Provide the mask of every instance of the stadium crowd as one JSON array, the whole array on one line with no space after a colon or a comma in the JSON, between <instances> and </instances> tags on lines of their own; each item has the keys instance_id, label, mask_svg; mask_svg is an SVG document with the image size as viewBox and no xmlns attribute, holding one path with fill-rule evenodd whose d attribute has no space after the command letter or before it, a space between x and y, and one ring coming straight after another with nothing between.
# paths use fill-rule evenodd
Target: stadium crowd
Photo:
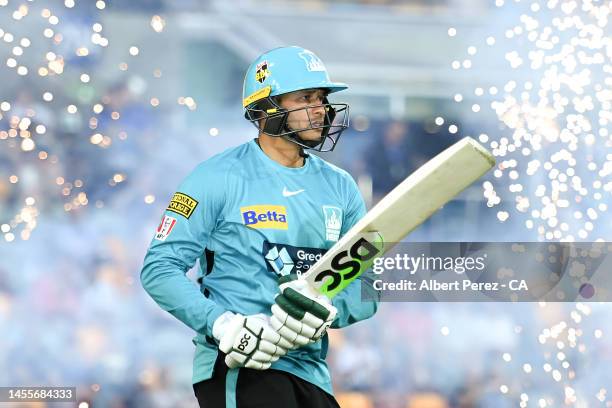
<instances>
[{"instance_id":1,"label":"stadium crowd","mask_svg":"<svg viewBox=\"0 0 612 408\"><path fill-rule=\"evenodd\" d=\"M187 407L195 404L189 388L192 351L189 330L157 308L141 289L138 276L142 258L162 210L176 183L191 167L217 149L215 144L223 136L231 146L233 135L204 136L191 132L168 135L165 131L168 119L181 124L182 111L158 115L151 107L137 101L127 85L119 84L101 96L106 114L98 116L97 127L86 132L59 123L68 123L66 113L41 104L24 90L17 95L10 116L35 111L33 118L54 118L44 134L33 136L38 146L34 151L23 151L14 136L0 141L0 187L3 222L10 222L6 214L19 214L25 196L34 196L39 213L36 225L26 241L18 236L14 241L1 243L0 286L0 383L24 385L78 385L80 399L98 407ZM332 331L329 362L340 398L346 407L514 407L522 390L554 391L554 381L520 379L518 363L540 368L552 351L537 342L539 331L568 316L573 305L551 305L541 310L534 305L480 304L396 303L384 304L376 318L342 331ZM343 159L352 148L360 159L346 164L357 178L366 174L373 180L374 197L379 197L431 155L453 141L452 135L428 136L425 125L400 121L372 121L367 130L349 132L342 141L348 150L332 157ZM576 354L575 362L589 367L589 373L580 372L586 379L605 370L603 364L612 358L610 345L594 343L590 352L599 358L585 362ZM113 138L107 147L97 146L87 135L97 132ZM603 319L603 309L594 308L590 330L610 320ZM86 194L89 202L74 207L75 189ZM504 353L511 353L517 361L511 364L503 360ZM1 120L2 132L10 132L10 121ZM509 396L499 391L503 384L514 391ZM69 119L88 124L86 116ZM121 112L121 118L113 121L111 112ZM19 182L10 183L10 175L19 175ZM64 195L66 183L72 183L69 194ZM49 154L44 160L39 157L41 150ZM443 326L451 332L441 333Z\"/></svg>"}]
</instances>

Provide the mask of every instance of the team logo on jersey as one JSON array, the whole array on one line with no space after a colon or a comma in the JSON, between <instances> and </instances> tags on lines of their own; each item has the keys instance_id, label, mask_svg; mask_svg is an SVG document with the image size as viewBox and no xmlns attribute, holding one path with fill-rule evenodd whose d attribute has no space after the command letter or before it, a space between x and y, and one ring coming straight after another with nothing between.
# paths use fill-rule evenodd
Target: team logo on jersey
<instances>
[{"instance_id":1,"label":"team logo on jersey","mask_svg":"<svg viewBox=\"0 0 612 408\"><path fill-rule=\"evenodd\" d=\"M176 223L176 219L170 216L164 215L156 231L155 238L156 240L165 241L170 234Z\"/></svg>"},{"instance_id":2,"label":"team logo on jersey","mask_svg":"<svg viewBox=\"0 0 612 408\"><path fill-rule=\"evenodd\" d=\"M257 229L276 229L287 230L288 228L287 215L286 206L270 205L253 205L255 206L240 207L244 225Z\"/></svg>"},{"instance_id":3,"label":"team logo on jersey","mask_svg":"<svg viewBox=\"0 0 612 408\"><path fill-rule=\"evenodd\" d=\"M264 240L262 251L268 270L280 276L285 276L291 273L295 273L299 276L304 273L325 254L326 250L318 248L296 247L289 245L272 243Z\"/></svg>"},{"instance_id":4,"label":"team logo on jersey","mask_svg":"<svg viewBox=\"0 0 612 408\"><path fill-rule=\"evenodd\" d=\"M266 61L260 62L262 63L257 64L256 69L255 78L258 82L263 83L270 75L271 74L268 68L268 62Z\"/></svg>"},{"instance_id":5,"label":"team logo on jersey","mask_svg":"<svg viewBox=\"0 0 612 408\"><path fill-rule=\"evenodd\" d=\"M302 58L305 62L307 70L312 72L315 71L326 71L325 67L320 59L313 53L310 51L306 50L299 53L300 58Z\"/></svg>"},{"instance_id":6,"label":"team logo on jersey","mask_svg":"<svg viewBox=\"0 0 612 408\"><path fill-rule=\"evenodd\" d=\"M338 241L342 225L342 211L340 208L333 206L324 206L322 207L325 219L326 236L326 240L334 242Z\"/></svg>"},{"instance_id":7,"label":"team logo on jersey","mask_svg":"<svg viewBox=\"0 0 612 408\"><path fill-rule=\"evenodd\" d=\"M166 210L171 211L184 216L189 219L198 204L198 201L184 193L176 192L172 198Z\"/></svg>"}]
</instances>

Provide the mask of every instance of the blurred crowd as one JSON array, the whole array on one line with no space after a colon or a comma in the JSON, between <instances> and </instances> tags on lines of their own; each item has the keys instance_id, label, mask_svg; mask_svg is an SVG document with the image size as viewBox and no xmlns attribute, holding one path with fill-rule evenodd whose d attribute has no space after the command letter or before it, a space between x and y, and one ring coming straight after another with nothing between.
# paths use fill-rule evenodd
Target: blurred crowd
<instances>
[{"instance_id":1,"label":"blurred crowd","mask_svg":"<svg viewBox=\"0 0 612 408\"><path fill-rule=\"evenodd\" d=\"M94 407L194 407L190 384L192 348L190 331L159 309L140 287L138 275L143 255L166 201L181 178L199 162L225 146L242 141L232 133L215 136L165 131L170 120L176 130L189 127L181 113L168 111L163 115L137 100L127 84L118 84L99 97L104 108L97 117L95 130L87 115L75 117L37 102L25 89L15 96L13 108L0 123L3 133L12 130L10 115L45 117L46 133L32 136L38 145L33 151L22 151L17 136L0 140L2 222L9 222L10 214L19 214L25 196L34 196L40 213L37 225L27 240L0 243L0 365L0 385L77 385L79 399ZM555 346L538 343L538 334L560 321L568 320L575 311L572 304L549 305L545 308L532 304L392 304L384 304L377 317L343 331L332 331L329 363L342 407L387 408L505 407L518 405L523 395L562 396L561 385L540 367L548 361L554 364ZM365 177L372 182L373 203L429 158L460 137L424 123L393 120L370 121L367 128L351 129L340 143L343 147L330 158L350 170L358 180ZM606 368L612 358L610 342L599 342L591 335L597 327L611 333L607 305L596 305L584 329L588 351L568 354L577 382L589 390L610 380ZM103 146L95 145L89 136L97 132L112 139ZM76 206L74 189L87 195L89 202ZM429 225L430 233L446 240L456 239ZM13 173L21 176L17 183L6 182ZM248 137L254 136L251 127L240 128ZM525 373L523 364L531 364L534 374ZM512 354L512 362L504 361L504 353ZM68 194L64 194L67 183L73 183ZM39 157L41 150L49 154L44 160Z\"/></svg>"},{"instance_id":2,"label":"blurred crowd","mask_svg":"<svg viewBox=\"0 0 612 408\"><path fill-rule=\"evenodd\" d=\"M446 6L452 5L452 1L446 0L438 0L427 2L423 0L333 0L329 1L317 0L302 0L298 2L283 0L266 0L262 1L244 0L239 0L236 5L243 6L263 6L267 5L274 6L294 6L310 8L314 7L318 8L331 7L339 5L370 6L381 6L418 7ZM172 2L168 0L138 0L138 1L122 4L115 6L124 9L128 9L132 10L137 9L155 10L174 9L183 9L191 7L201 8L218 2L214 0L208 0L205 2L196 2L192 0L184 0Z\"/></svg>"}]
</instances>

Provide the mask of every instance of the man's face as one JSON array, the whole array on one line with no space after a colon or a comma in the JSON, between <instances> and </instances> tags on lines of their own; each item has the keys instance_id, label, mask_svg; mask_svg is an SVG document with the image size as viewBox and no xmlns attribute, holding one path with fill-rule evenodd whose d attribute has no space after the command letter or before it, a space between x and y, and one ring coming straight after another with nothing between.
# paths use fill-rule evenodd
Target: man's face
<instances>
[{"instance_id":1,"label":"man's face","mask_svg":"<svg viewBox=\"0 0 612 408\"><path fill-rule=\"evenodd\" d=\"M279 103L281 107L289 110L300 109L289 113L287 124L290 129L295 130L321 126L324 124L325 114L324 100L328 91L321 89L308 89L289 93L281 96ZM315 141L320 139L323 129L320 128L298 132L299 137L304 140Z\"/></svg>"}]
</instances>

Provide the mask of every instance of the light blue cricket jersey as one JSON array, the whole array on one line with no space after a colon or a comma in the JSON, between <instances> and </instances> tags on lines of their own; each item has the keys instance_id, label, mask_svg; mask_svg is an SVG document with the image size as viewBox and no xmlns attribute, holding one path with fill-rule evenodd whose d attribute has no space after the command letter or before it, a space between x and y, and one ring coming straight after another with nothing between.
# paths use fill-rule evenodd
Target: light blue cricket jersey
<instances>
[{"instance_id":1,"label":"light blue cricket jersey","mask_svg":"<svg viewBox=\"0 0 612 408\"><path fill-rule=\"evenodd\" d=\"M310 154L301 168L288 168L270 159L253 140L217 155L202 163L183 181L166 210L145 258L141 276L143 287L161 307L196 331L193 383L210 378L218 351L212 336L212 327L215 320L226 310L245 315L264 313L270 315L270 309L278 290L277 278L282 275L305 272L310 266L365 214L365 205L354 181L348 173ZM273 369L286 371L314 384L332 395L330 375L324 359L327 352L327 336L321 341L290 352L272 365ZM361 283L359 279L332 300L339 314L332 327L340 328L370 317L375 313L377 306L374 302L361 302ZM202 281L200 291L185 275L194 265L199 258Z\"/></svg>"}]
</instances>

